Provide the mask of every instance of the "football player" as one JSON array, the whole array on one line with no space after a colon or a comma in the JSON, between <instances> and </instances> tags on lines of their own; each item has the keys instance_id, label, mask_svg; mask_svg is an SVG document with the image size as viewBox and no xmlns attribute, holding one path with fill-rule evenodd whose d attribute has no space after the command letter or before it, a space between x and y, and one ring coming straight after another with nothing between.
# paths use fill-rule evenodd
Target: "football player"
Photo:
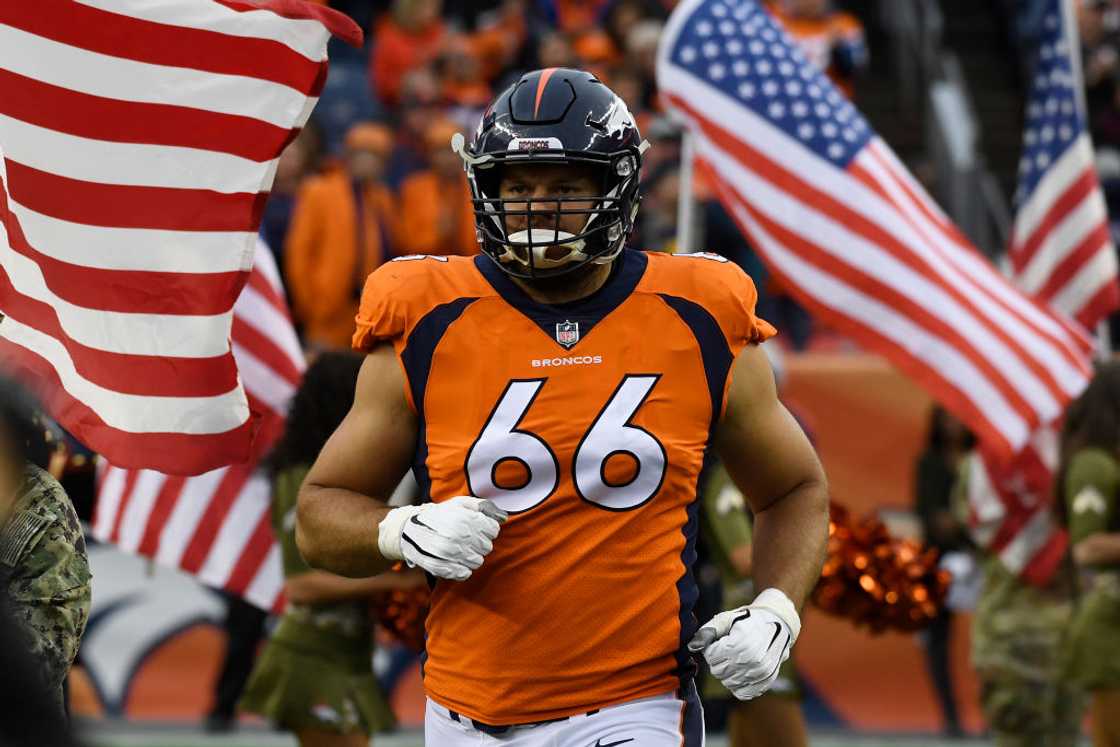
<instances>
[{"instance_id":1,"label":"football player","mask_svg":"<svg viewBox=\"0 0 1120 747\"><path fill-rule=\"evenodd\" d=\"M756 698L770 686L800 633L799 609L819 575L827 539L827 489L820 464L800 428L778 400L763 343L775 330L754 314L756 288L739 268L715 254L661 255L624 248L638 209L643 142L625 103L591 74L573 69L545 69L525 74L488 107L469 143L454 138L471 186L481 252L477 257L401 257L372 273L363 293L353 345L366 352L353 407L320 455L299 492L297 539L310 565L349 576L371 575L400 560L425 570L434 582L424 668L427 744L442 747L484 743L490 734L511 745L654 747L703 744L703 719L693 682L694 656L706 657L712 672L740 699ZM698 629L691 612L697 593L691 571L698 528L697 480L709 451L718 452L756 514L753 575L761 591L751 604L721 613ZM384 501L410 464L429 502L390 510Z\"/></svg>"}]
</instances>

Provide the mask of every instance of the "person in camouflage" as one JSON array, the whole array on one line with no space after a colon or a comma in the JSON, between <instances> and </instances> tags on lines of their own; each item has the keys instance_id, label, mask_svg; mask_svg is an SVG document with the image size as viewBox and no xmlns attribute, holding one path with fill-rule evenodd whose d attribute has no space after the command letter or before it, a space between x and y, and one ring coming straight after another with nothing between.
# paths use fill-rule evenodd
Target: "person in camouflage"
<instances>
[{"instance_id":1,"label":"person in camouflage","mask_svg":"<svg viewBox=\"0 0 1120 747\"><path fill-rule=\"evenodd\" d=\"M1083 394L1068 409L1062 435L1061 462L1057 483L1059 512L1069 529L1073 561L1078 568L1078 603L1064 652L1063 671L1066 679L1090 691L1093 741L1095 747L1120 747L1120 647L1116 646L1120 623L1120 450L1120 361L1102 365Z\"/></svg>"},{"instance_id":2,"label":"person in camouflage","mask_svg":"<svg viewBox=\"0 0 1120 747\"><path fill-rule=\"evenodd\" d=\"M55 696L60 712L64 710L63 687L86 625L91 601L91 578L82 531L74 509L62 487L51 475L34 463L45 464L49 459L44 436L46 428L30 401L13 382L0 380L0 579L12 616L22 625L47 686Z\"/></svg>"},{"instance_id":3,"label":"person in camouflage","mask_svg":"<svg viewBox=\"0 0 1120 747\"><path fill-rule=\"evenodd\" d=\"M980 559L983 571L983 586L973 618L971 659L981 682L981 707L997 747L1073 747L1077 742L1084 699L1081 689L1060 677L1062 646L1073 615L1073 570L1065 564L1044 587L1033 586L1007 568L996 554L988 554ZM961 522L967 525L969 480L972 468L970 459L964 462L954 493L953 506Z\"/></svg>"}]
</instances>

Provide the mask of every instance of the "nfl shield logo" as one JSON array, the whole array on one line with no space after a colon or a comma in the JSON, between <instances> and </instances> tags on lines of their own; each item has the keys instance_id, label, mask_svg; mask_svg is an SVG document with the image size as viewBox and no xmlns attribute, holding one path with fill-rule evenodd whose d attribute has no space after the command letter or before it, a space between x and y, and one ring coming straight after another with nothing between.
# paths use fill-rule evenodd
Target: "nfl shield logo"
<instances>
[{"instance_id":1,"label":"nfl shield logo","mask_svg":"<svg viewBox=\"0 0 1120 747\"><path fill-rule=\"evenodd\" d=\"M561 323L556 323L556 338L557 342L567 348L574 346L579 340L579 326L578 322L565 321Z\"/></svg>"}]
</instances>

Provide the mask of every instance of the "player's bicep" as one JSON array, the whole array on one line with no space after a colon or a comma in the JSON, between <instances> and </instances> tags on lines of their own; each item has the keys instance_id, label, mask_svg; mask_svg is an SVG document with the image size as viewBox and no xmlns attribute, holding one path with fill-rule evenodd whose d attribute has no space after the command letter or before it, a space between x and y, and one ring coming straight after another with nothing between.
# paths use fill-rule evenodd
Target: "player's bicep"
<instances>
[{"instance_id":1,"label":"player's bicep","mask_svg":"<svg viewBox=\"0 0 1120 747\"><path fill-rule=\"evenodd\" d=\"M812 446L800 426L778 398L768 358L758 345L750 345L739 355L733 366L726 408L717 431L716 448L729 474L755 512L760 511L782 496L807 483L824 481L823 471Z\"/></svg>"},{"instance_id":2,"label":"player's bicep","mask_svg":"<svg viewBox=\"0 0 1120 747\"><path fill-rule=\"evenodd\" d=\"M352 408L327 442L307 476L305 484L328 488L344 488L383 500L389 497L411 465L417 434L417 418L406 400L404 375L390 345L380 345L367 356L361 367Z\"/></svg>"}]
</instances>

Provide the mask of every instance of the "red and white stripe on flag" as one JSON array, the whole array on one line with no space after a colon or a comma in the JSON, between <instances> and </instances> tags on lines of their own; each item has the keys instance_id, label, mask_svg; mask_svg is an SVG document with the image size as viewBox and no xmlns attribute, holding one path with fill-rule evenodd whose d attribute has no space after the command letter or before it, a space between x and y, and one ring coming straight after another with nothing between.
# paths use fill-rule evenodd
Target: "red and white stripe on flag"
<instances>
[{"instance_id":1,"label":"red and white stripe on flag","mask_svg":"<svg viewBox=\"0 0 1120 747\"><path fill-rule=\"evenodd\" d=\"M173 476L150 470L128 469L101 462L93 534L98 539L194 574L204 583L236 593L262 608L273 609L279 602L283 579L279 550L272 533L270 518L271 490L267 478L256 470L257 459L191 477ZM269 449L281 434L290 398L299 384L305 361L290 319L278 273L270 251L258 240L257 256L249 281L233 308L232 349L252 408L261 414L260 449Z\"/></svg>"},{"instance_id":2,"label":"red and white stripe on flag","mask_svg":"<svg viewBox=\"0 0 1120 747\"><path fill-rule=\"evenodd\" d=\"M35 380L52 416L85 444L118 465L193 475L249 458L254 428L253 404L240 385L235 351L230 348L232 308L249 276L257 230L280 152L307 120L326 76L328 28L356 41L362 32L343 15L296 0L40 0L0 3L0 315L0 357Z\"/></svg>"},{"instance_id":3,"label":"red and white stripe on flag","mask_svg":"<svg viewBox=\"0 0 1120 747\"><path fill-rule=\"evenodd\" d=\"M1027 294L1076 319L1088 329L1120 306L1120 285L1117 281L1116 251L1111 239L1106 205L1097 178L1091 145L1087 134L1082 133L1046 172L1030 197L1016 213L1009 252L1015 272L1014 281Z\"/></svg>"},{"instance_id":4,"label":"red and white stripe on flag","mask_svg":"<svg viewBox=\"0 0 1120 747\"><path fill-rule=\"evenodd\" d=\"M1058 524L1053 512L1053 479L1058 460L1058 435L1052 428L1044 427L1035 432L1029 444L1010 462L999 459L981 449L969 454L967 492L970 533L977 545L998 557L1009 570L1036 585L1045 585L1059 567L1068 545L1068 532Z\"/></svg>"},{"instance_id":5,"label":"red and white stripe on flag","mask_svg":"<svg viewBox=\"0 0 1120 747\"><path fill-rule=\"evenodd\" d=\"M665 105L685 123L721 201L773 273L816 315L879 353L918 382L983 439L993 452L1008 459L1022 448L1039 425L1053 421L1087 381L1091 343L1078 328L1016 290L967 241L830 81L811 65L756 1L684 0L671 17L661 45L657 76Z\"/></svg>"},{"instance_id":6,"label":"red and white stripe on flag","mask_svg":"<svg viewBox=\"0 0 1120 747\"><path fill-rule=\"evenodd\" d=\"M1086 129L1086 114L1082 109L1082 81L1075 28L1066 28L1077 16L1064 5L1069 0L1046 0L1038 35L1038 46L1030 83L1016 198L1016 212L1009 249L1017 285L1026 293L1077 319L1091 331L1101 319L1120 306L1116 251L1111 240L1107 209L1096 174L1092 145Z\"/></svg>"}]
</instances>

